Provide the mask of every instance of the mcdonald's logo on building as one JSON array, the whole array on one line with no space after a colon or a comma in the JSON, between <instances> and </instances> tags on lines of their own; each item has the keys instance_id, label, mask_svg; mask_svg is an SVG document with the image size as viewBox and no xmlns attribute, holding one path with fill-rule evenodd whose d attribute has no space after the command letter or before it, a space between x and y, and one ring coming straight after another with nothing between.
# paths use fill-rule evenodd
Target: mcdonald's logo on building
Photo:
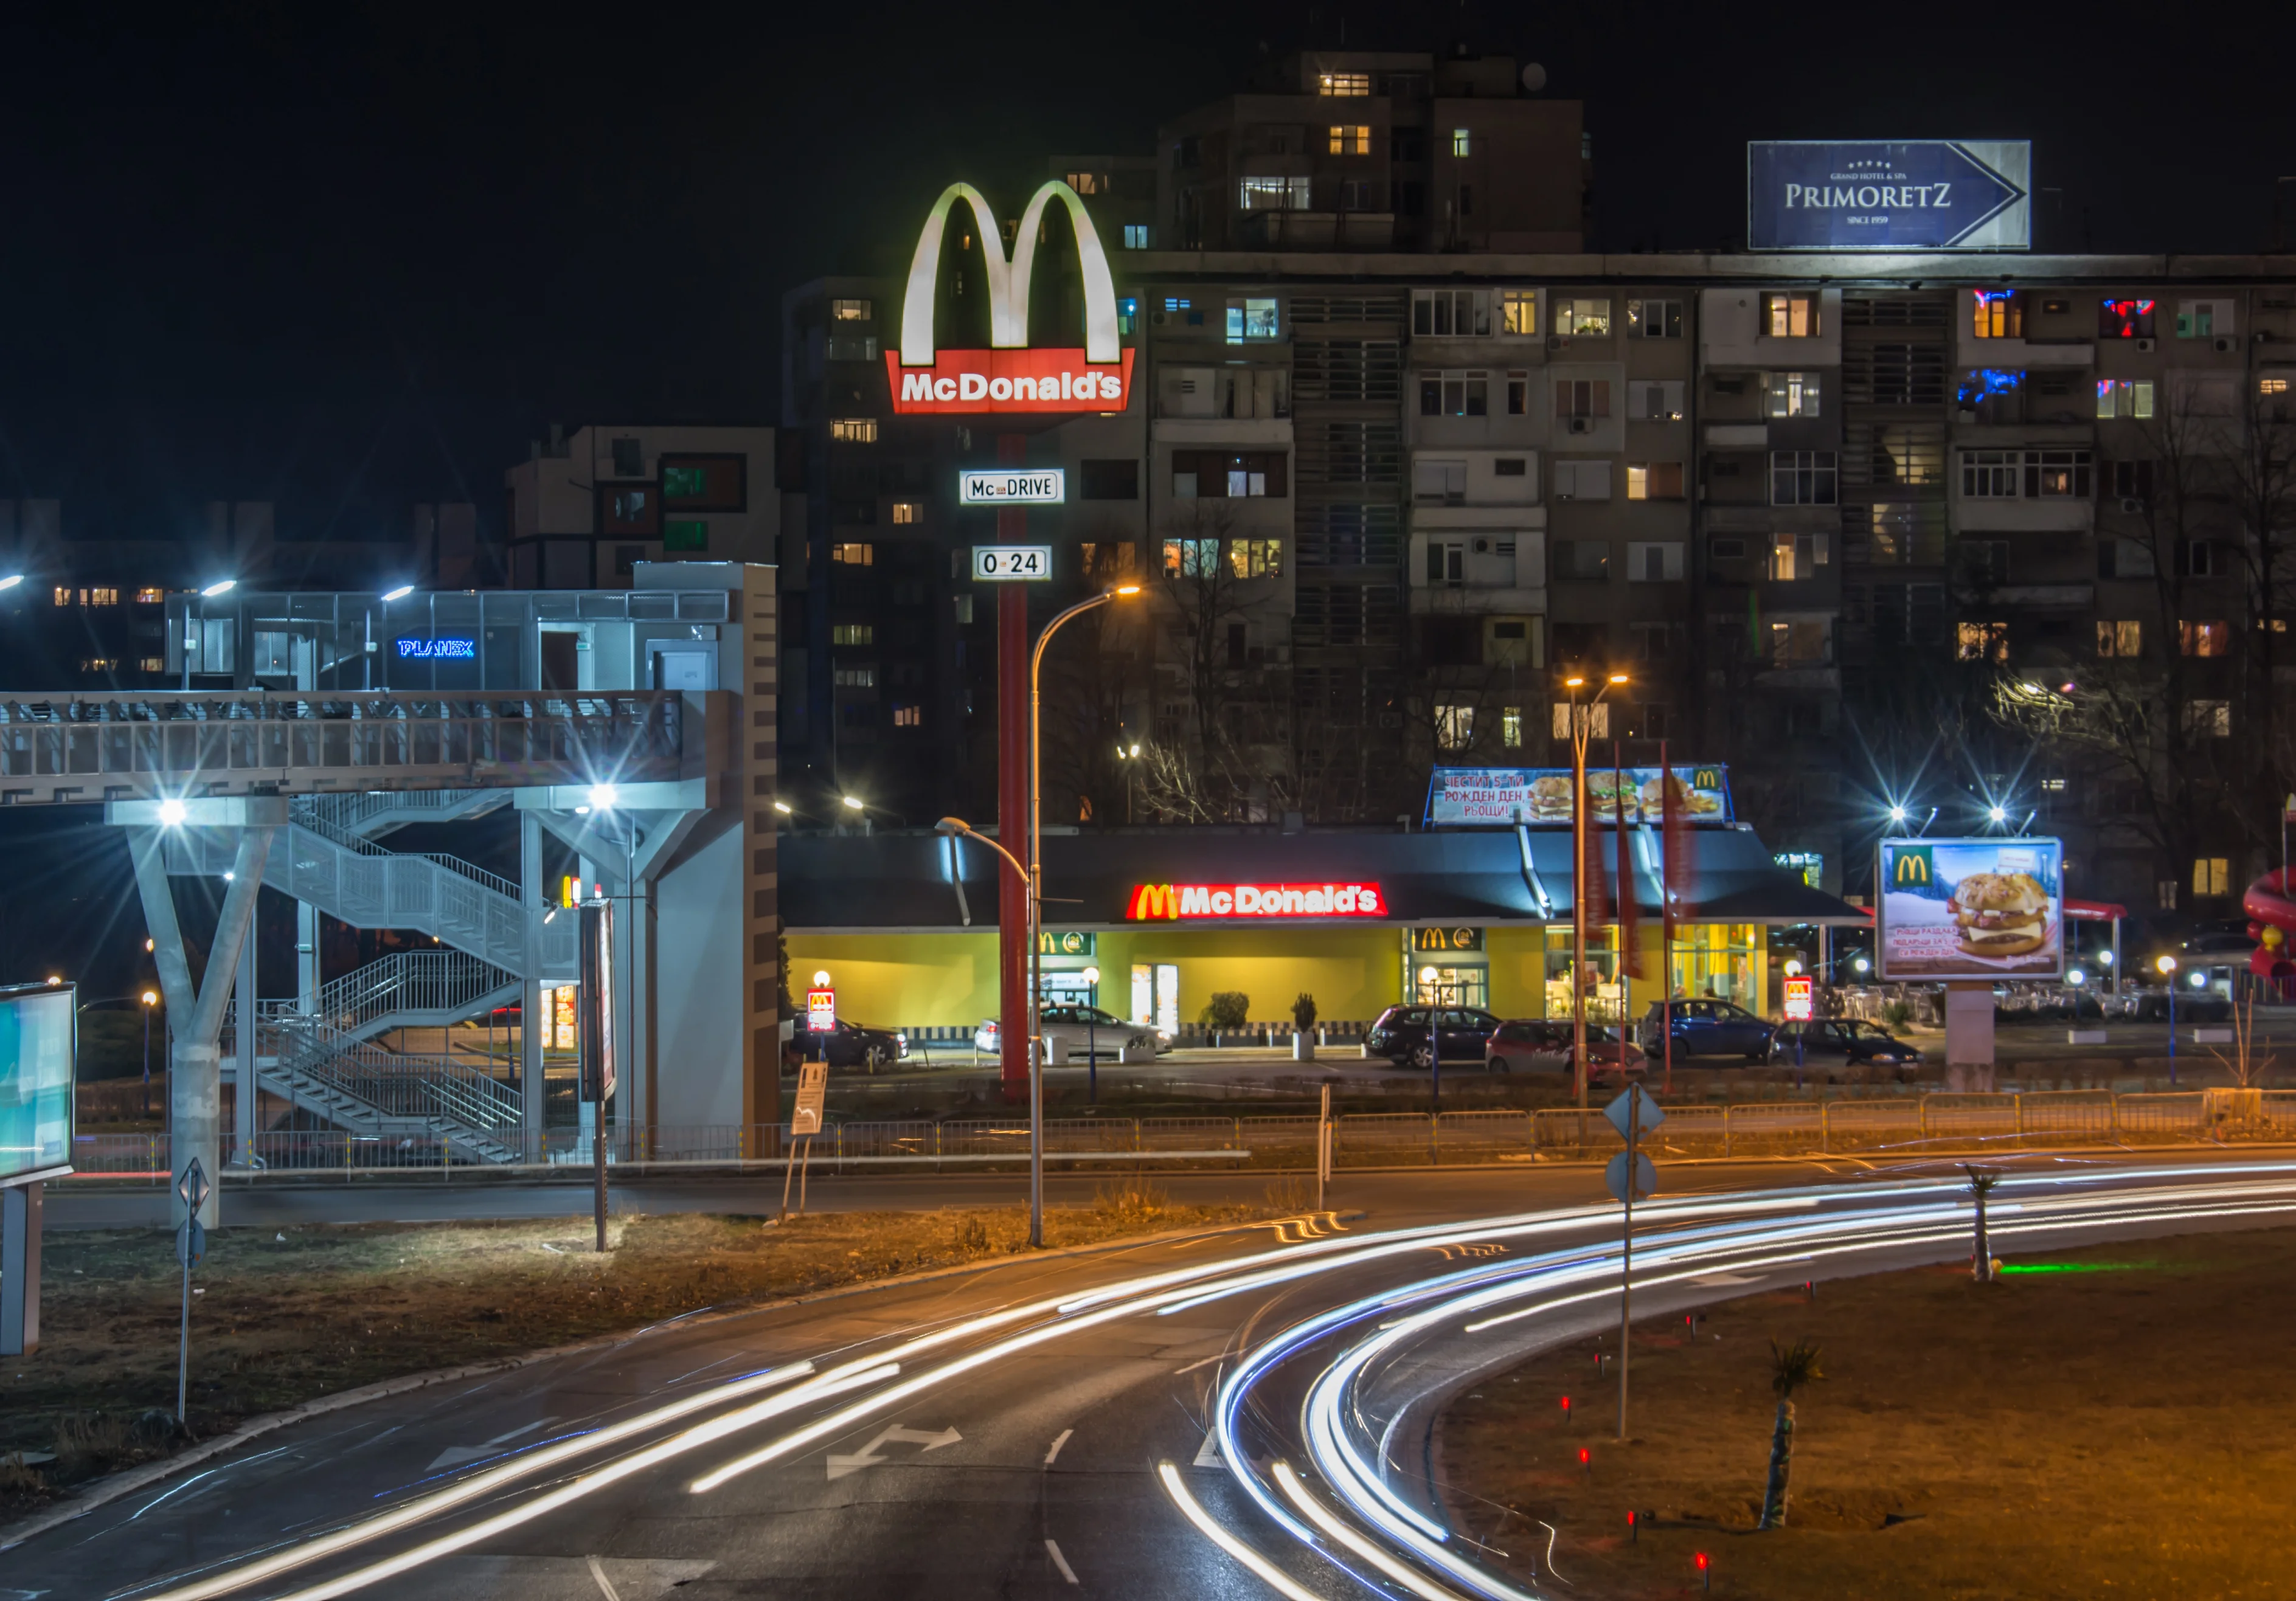
<instances>
[{"instance_id":1,"label":"mcdonald's logo on building","mask_svg":"<svg viewBox=\"0 0 2296 1601\"><path fill-rule=\"evenodd\" d=\"M884 353L896 413L1098 413L1121 411L1129 400L1136 350L1121 346L1113 282L1104 250L1081 198L1065 183L1053 179L1037 189L1018 221L1011 259L1004 255L1001 225L981 193L967 184L952 184L934 203L921 233L905 290L899 348ZM949 213L961 200L969 207L985 261L988 289L992 347L988 350L942 350L936 346L934 306ZM1037 249L1047 206L1057 200L1072 225L1082 282L1085 343L1082 347L1030 347L1027 312Z\"/></svg>"},{"instance_id":2,"label":"mcdonald's logo on building","mask_svg":"<svg viewBox=\"0 0 2296 1601\"><path fill-rule=\"evenodd\" d=\"M1931 846L1890 846L1892 857L1888 880L1890 886L1895 888L1930 888L1935 882Z\"/></svg>"},{"instance_id":3,"label":"mcdonald's logo on building","mask_svg":"<svg viewBox=\"0 0 2296 1601\"><path fill-rule=\"evenodd\" d=\"M1143 884L1136 886L1127 915L1128 920L1176 919L1178 916L1178 896L1174 886Z\"/></svg>"},{"instance_id":4,"label":"mcdonald's logo on building","mask_svg":"<svg viewBox=\"0 0 2296 1601\"><path fill-rule=\"evenodd\" d=\"M1181 918L1292 917L1381 917L1387 911L1378 884L1327 883L1317 885L1136 885L1127 912L1128 920L1177 919Z\"/></svg>"}]
</instances>

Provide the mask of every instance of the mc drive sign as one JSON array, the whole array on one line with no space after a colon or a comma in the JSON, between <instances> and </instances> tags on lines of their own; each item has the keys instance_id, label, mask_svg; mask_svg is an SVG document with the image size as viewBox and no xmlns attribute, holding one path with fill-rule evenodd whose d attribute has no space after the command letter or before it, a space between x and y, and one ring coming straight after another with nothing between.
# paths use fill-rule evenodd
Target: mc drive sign
<instances>
[{"instance_id":1,"label":"mc drive sign","mask_svg":"<svg viewBox=\"0 0 2296 1601\"><path fill-rule=\"evenodd\" d=\"M2022 250L2030 249L2030 143L2023 141L1756 142L1748 146L1748 249L1757 251L1847 250L1863 251Z\"/></svg>"}]
</instances>

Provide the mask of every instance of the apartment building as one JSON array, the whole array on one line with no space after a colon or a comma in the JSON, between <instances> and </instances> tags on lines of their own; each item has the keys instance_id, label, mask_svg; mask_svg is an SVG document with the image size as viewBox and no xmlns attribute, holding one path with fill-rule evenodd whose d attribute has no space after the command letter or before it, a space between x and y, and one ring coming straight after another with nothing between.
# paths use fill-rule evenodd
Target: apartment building
<instances>
[{"instance_id":1,"label":"apartment building","mask_svg":"<svg viewBox=\"0 0 2296 1601\"><path fill-rule=\"evenodd\" d=\"M592 425L568 434L557 427L505 476L507 583L511 588L629 588L638 562L689 560L772 563L776 558L781 505L774 486L774 430L747 426Z\"/></svg>"}]
</instances>

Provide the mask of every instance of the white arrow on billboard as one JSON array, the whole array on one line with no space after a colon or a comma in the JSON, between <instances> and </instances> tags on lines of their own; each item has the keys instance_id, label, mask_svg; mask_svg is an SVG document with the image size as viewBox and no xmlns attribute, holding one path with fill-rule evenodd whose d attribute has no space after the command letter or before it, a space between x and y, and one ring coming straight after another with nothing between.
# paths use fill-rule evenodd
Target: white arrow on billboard
<instances>
[{"instance_id":1,"label":"white arrow on billboard","mask_svg":"<svg viewBox=\"0 0 2296 1601\"><path fill-rule=\"evenodd\" d=\"M884 1429L857 1453L848 1455L832 1454L826 1458L827 1477L831 1482L888 1460L879 1453L879 1448L890 1442L914 1443L927 1451L960 1442L962 1436L953 1426L935 1434L897 1425Z\"/></svg>"}]
</instances>

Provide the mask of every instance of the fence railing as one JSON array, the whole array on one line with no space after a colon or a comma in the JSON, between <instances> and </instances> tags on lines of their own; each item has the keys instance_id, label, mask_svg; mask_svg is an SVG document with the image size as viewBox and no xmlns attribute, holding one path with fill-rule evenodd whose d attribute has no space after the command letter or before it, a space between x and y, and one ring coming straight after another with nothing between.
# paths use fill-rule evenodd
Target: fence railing
<instances>
[{"instance_id":1,"label":"fence railing","mask_svg":"<svg viewBox=\"0 0 2296 1601\"><path fill-rule=\"evenodd\" d=\"M2231 1089L2148 1094L2075 1091L1672 1107L1645 1148L1660 1162L1813 1155L1915 1156L2098 1146L2162 1146L2296 1140L2296 1091ZM1335 1118L1334 1164L1344 1169L1464 1166L1609 1157L1622 1143L1598 1110L1550 1109L1345 1115ZM1314 1167L1316 1118L1283 1116L1061 1119L1046 1123L1046 1159L1080 1171L1199 1168L1290 1171ZM832 1123L813 1141L806 1159L821 1171L916 1168L959 1171L1025 1163L1029 1151L1025 1118ZM259 1134L255 1153L274 1173L466 1165L431 1138L365 1137L333 1132ZM788 1124L673 1126L614 1131L610 1159L623 1164L732 1164L797 1154ZM145 1177L168 1170L165 1134L79 1135L74 1164L81 1176ZM575 1129L552 1129L543 1156L549 1164L587 1163L591 1153ZM496 1122L507 1143L517 1136Z\"/></svg>"}]
</instances>

